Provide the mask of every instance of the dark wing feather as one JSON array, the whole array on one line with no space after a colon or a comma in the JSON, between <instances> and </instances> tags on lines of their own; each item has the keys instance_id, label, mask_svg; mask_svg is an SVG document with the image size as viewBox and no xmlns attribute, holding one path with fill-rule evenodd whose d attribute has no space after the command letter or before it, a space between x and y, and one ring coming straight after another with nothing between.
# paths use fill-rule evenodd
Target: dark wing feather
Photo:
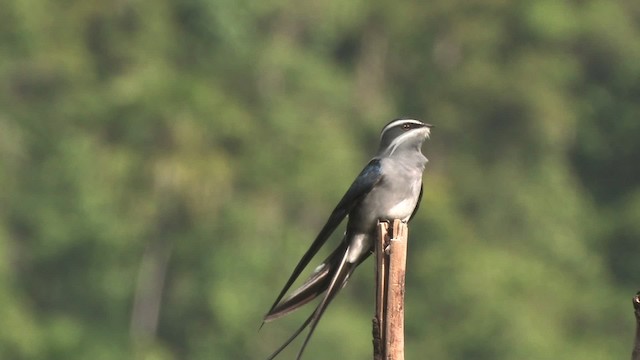
<instances>
[{"instance_id":1,"label":"dark wing feather","mask_svg":"<svg viewBox=\"0 0 640 360\"><path fill-rule=\"evenodd\" d=\"M276 299L268 313L271 313L287 292L293 283L337 227L354 207L358 205L365 195L369 193L373 188L382 178L380 159L372 159L358 176L344 195L336 207L310 247L299 261L290 277Z\"/></svg>"},{"instance_id":2,"label":"dark wing feather","mask_svg":"<svg viewBox=\"0 0 640 360\"><path fill-rule=\"evenodd\" d=\"M421 187L419 195L418 200L414 209L409 219L410 220L415 216L420 206L423 194L423 186L421 183Z\"/></svg>"}]
</instances>

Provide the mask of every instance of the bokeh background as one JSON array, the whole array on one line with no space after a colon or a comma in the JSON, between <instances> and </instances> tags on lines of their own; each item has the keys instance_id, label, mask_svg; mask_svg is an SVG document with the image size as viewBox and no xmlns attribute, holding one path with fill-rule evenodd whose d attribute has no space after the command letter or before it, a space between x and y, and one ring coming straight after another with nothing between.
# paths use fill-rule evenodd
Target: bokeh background
<instances>
[{"instance_id":1,"label":"bokeh background","mask_svg":"<svg viewBox=\"0 0 640 360\"><path fill-rule=\"evenodd\" d=\"M425 192L421 209L411 226L408 263L406 350L408 359L624 359L630 356L634 325L630 299L640 286L640 2L629 0L434 1L422 2L368 1L129 0L97 1L8 0L0 5L0 359L262 359L278 346L312 310L308 309L258 330L262 318L295 265L349 184L376 150L380 128L394 117L411 116L437 125L423 150L430 159L424 180ZM368 260L328 310L308 348L305 359L370 359L373 310L373 264ZM300 342L280 358L292 358Z\"/></svg>"}]
</instances>

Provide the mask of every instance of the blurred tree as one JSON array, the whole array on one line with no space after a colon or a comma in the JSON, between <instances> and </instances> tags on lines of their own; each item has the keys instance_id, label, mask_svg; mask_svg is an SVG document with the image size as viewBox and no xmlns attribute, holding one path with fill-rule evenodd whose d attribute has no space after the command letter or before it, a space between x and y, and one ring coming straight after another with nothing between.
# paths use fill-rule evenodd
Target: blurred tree
<instances>
[{"instance_id":1,"label":"blurred tree","mask_svg":"<svg viewBox=\"0 0 640 360\"><path fill-rule=\"evenodd\" d=\"M0 357L11 359L239 359L264 357L298 326L303 313L255 333L264 311L337 200L377 146L378 131L392 116L414 116L438 125L424 150L429 158L422 209L411 228L407 308L407 357L449 359L577 358L592 359L628 357L634 324L628 313L628 294L637 289L640 223L639 154L640 5L626 1L448 1L421 3L249 1L68 1L63 5L44 0L0 2L0 197L0 311L5 324L0 332ZM373 272L360 271L323 320L307 354L307 359L369 357Z\"/></svg>"}]
</instances>

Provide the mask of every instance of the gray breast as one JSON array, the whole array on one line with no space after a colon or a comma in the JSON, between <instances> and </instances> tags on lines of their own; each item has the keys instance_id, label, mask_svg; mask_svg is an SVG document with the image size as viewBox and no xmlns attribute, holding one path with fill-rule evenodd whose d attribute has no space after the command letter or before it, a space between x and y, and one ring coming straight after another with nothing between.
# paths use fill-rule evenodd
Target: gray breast
<instances>
[{"instance_id":1,"label":"gray breast","mask_svg":"<svg viewBox=\"0 0 640 360\"><path fill-rule=\"evenodd\" d=\"M365 197L360 205L350 216L350 221L352 228L355 227L362 231L370 231L371 227L374 226L378 219L395 219L408 220L416 205L419 195L422 182L422 172L424 167L393 159L385 158L381 163L384 176L382 181Z\"/></svg>"}]
</instances>

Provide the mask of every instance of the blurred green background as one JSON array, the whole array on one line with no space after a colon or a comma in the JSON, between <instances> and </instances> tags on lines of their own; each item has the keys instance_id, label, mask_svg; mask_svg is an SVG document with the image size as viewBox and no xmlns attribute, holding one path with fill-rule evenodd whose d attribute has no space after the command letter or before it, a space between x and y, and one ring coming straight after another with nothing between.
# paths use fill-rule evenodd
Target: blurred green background
<instances>
[{"instance_id":1,"label":"blurred green background","mask_svg":"<svg viewBox=\"0 0 640 360\"><path fill-rule=\"evenodd\" d=\"M394 117L412 116L437 125L423 150L429 158L422 207L410 229L406 315L407 359L626 359L630 356L634 325L630 299L640 285L640 2L601 0L464 1L438 0L423 2L359 1L136 0L89 1L8 0L0 5L0 359L263 359L304 320L310 308L258 330L262 318L294 266L350 183L376 150L380 128ZM308 348L305 359L371 359L371 318L373 314L373 264L368 260L328 310ZM300 345L298 341L281 358L291 358Z\"/></svg>"}]
</instances>

